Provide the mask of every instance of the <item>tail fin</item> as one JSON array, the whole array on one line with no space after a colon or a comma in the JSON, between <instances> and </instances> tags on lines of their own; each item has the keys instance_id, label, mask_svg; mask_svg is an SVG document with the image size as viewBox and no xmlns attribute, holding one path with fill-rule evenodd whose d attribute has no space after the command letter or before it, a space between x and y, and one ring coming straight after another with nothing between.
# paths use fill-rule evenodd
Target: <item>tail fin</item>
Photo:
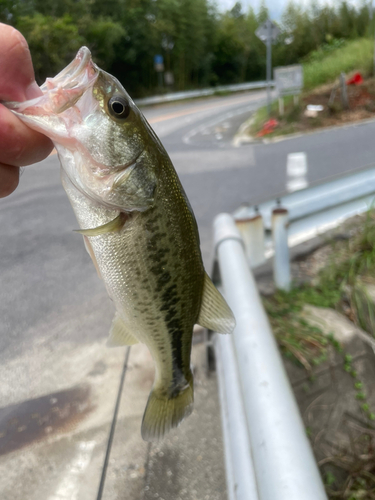
<instances>
[{"instance_id":1,"label":"tail fin","mask_svg":"<svg viewBox=\"0 0 375 500\"><path fill-rule=\"evenodd\" d=\"M150 394L143 418L141 431L142 437L145 441L159 441L171 428L176 427L181 423L184 418L190 415L193 409L193 384L191 383L179 392L177 396L168 398L167 396L161 394L157 389L153 389Z\"/></svg>"}]
</instances>

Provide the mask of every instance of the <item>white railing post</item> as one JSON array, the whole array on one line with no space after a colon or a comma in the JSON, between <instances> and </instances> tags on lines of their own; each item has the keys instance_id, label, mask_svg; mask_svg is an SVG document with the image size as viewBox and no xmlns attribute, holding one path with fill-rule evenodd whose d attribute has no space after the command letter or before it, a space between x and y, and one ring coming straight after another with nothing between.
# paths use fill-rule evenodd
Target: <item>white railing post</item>
<instances>
[{"instance_id":1,"label":"white railing post","mask_svg":"<svg viewBox=\"0 0 375 500\"><path fill-rule=\"evenodd\" d=\"M273 265L273 271L275 286L277 289L289 291L291 286L290 259L288 243L288 211L282 207L272 210L272 234L274 250Z\"/></svg>"}]
</instances>

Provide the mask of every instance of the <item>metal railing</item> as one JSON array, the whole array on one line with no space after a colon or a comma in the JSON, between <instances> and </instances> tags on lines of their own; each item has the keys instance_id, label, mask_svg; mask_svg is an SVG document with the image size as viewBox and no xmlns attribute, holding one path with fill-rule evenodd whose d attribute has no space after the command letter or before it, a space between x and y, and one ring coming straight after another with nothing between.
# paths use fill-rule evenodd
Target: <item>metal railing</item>
<instances>
[{"instance_id":1,"label":"metal railing","mask_svg":"<svg viewBox=\"0 0 375 500\"><path fill-rule=\"evenodd\" d=\"M297 405L251 271L273 254L275 287L287 290L291 287L289 247L334 227L350 216L364 212L373 206L375 195L375 165L312 187L275 196L273 200L239 208L233 216L222 214L215 219L214 230L215 260L213 278L216 285L221 289L234 313L237 323L233 336L214 335L214 342L222 416L227 475L228 497L232 500L321 500L327 498Z\"/></svg>"},{"instance_id":2,"label":"metal railing","mask_svg":"<svg viewBox=\"0 0 375 500\"><path fill-rule=\"evenodd\" d=\"M375 196L375 166L353 172L345 176L333 179L327 182L297 191L276 196L271 200L250 206L243 206L234 212L234 216L245 243L247 256L250 266L254 268L261 264L269 257L274 256L274 272L275 284L277 288L288 290L291 284L288 248L303 242L336 226L349 217L365 212L373 205Z\"/></svg>"},{"instance_id":3,"label":"metal railing","mask_svg":"<svg viewBox=\"0 0 375 500\"><path fill-rule=\"evenodd\" d=\"M214 95L221 92L236 92L256 89L265 88L267 87L267 81L259 81L257 82L251 82L229 85L222 85L203 89L188 91L171 93L139 99L135 99L135 103L140 106L159 104L194 98ZM270 87L274 87L276 82L272 81L270 83Z\"/></svg>"},{"instance_id":4,"label":"metal railing","mask_svg":"<svg viewBox=\"0 0 375 500\"><path fill-rule=\"evenodd\" d=\"M215 347L222 408L229 500L326 500L327 496L306 434L302 420L273 335L245 254L244 245L233 218L227 214L221 214L214 221L214 237L220 280L223 292L236 318L237 324L232 336L216 335Z\"/></svg>"}]
</instances>

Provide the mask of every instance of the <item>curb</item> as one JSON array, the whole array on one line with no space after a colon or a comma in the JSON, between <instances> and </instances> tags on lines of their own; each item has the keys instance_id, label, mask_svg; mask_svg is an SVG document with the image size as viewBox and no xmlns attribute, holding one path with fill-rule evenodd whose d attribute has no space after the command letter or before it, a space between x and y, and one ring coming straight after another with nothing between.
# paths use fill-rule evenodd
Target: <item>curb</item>
<instances>
[{"instance_id":1,"label":"curb","mask_svg":"<svg viewBox=\"0 0 375 500\"><path fill-rule=\"evenodd\" d=\"M254 118L252 117L243 123L238 130L232 141L233 146L237 147L250 144L271 144L293 139L304 136L327 132L337 129L366 125L366 124L375 123L375 118L371 118L363 120L360 120L343 124L324 127L309 131L277 136L276 137L259 139L244 133L245 129L250 125Z\"/></svg>"}]
</instances>

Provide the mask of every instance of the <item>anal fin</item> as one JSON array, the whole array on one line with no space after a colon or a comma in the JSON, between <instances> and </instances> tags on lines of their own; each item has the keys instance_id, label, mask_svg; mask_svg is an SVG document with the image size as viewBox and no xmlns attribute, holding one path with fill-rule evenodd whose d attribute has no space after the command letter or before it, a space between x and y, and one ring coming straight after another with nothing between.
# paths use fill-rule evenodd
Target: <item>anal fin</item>
<instances>
[{"instance_id":1,"label":"anal fin","mask_svg":"<svg viewBox=\"0 0 375 500\"><path fill-rule=\"evenodd\" d=\"M115 347L127 345L133 345L139 342L133 335L133 334L128 331L128 327L125 324L122 319L116 311L111 327L109 337L107 341L107 347Z\"/></svg>"},{"instance_id":2,"label":"anal fin","mask_svg":"<svg viewBox=\"0 0 375 500\"><path fill-rule=\"evenodd\" d=\"M202 326L218 333L232 333L236 323L233 313L220 293L216 288L207 274L206 272L205 275L201 307L197 323Z\"/></svg>"}]
</instances>

